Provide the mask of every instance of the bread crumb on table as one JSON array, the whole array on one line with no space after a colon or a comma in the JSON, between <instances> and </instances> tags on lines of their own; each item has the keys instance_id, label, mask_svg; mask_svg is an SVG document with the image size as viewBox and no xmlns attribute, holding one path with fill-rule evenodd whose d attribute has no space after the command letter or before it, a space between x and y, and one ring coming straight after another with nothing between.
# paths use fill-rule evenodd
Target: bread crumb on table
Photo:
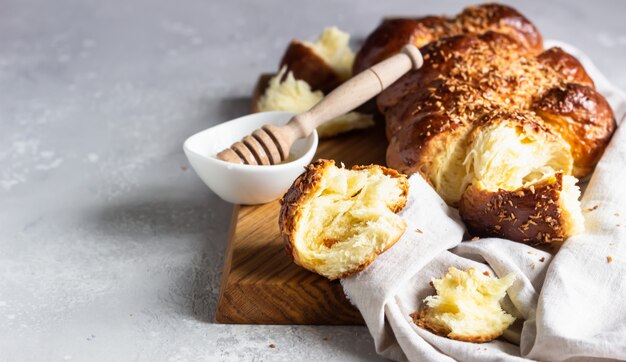
<instances>
[{"instance_id":1,"label":"bread crumb on table","mask_svg":"<svg viewBox=\"0 0 626 362\"><path fill-rule=\"evenodd\" d=\"M587 207L587 211L593 211L597 209L598 209L599 205L595 205L595 206L588 208Z\"/></svg>"},{"instance_id":2,"label":"bread crumb on table","mask_svg":"<svg viewBox=\"0 0 626 362\"><path fill-rule=\"evenodd\" d=\"M417 228L416 229L415 231L420 234L423 234L423 231L421 229Z\"/></svg>"},{"instance_id":3,"label":"bread crumb on table","mask_svg":"<svg viewBox=\"0 0 626 362\"><path fill-rule=\"evenodd\" d=\"M271 348L276 348L276 345L273 343L268 346Z\"/></svg>"},{"instance_id":4,"label":"bread crumb on table","mask_svg":"<svg viewBox=\"0 0 626 362\"><path fill-rule=\"evenodd\" d=\"M612 256L607 256L607 263L611 263L613 260Z\"/></svg>"},{"instance_id":5,"label":"bread crumb on table","mask_svg":"<svg viewBox=\"0 0 626 362\"><path fill-rule=\"evenodd\" d=\"M545 261L545 257L541 257L539 260L540 262L544 262Z\"/></svg>"}]
</instances>

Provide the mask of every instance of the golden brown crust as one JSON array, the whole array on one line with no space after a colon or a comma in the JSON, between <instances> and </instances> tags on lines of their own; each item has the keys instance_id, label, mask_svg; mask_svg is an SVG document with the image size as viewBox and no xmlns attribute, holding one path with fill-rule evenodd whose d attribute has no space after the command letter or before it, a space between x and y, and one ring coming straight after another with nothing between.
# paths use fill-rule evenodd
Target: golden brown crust
<instances>
[{"instance_id":1,"label":"golden brown crust","mask_svg":"<svg viewBox=\"0 0 626 362\"><path fill-rule=\"evenodd\" d=\"M579 84L588 86L595 89L593 82L580 62L575 57L558 47L553 47L545 51L537 56L537 60L541 63L555 70L566 82Z\"/></svg>"},{"instance_id":2,"label":"golden brown crust","mask_svg":"<svg viewBox=\"0 0 626 362\"><path fill-rule=\"evenodd\" d=\"M399 52L402 47L406 44L412 43L420 47L436 39L436 30L448 21L445 17L430 16L416 19L402 18L387 19L382 22L376 30L369 35L355 59L353 69L355 74Z\"/></svg>"},{"instance_id":3,"label":"golden brown crust","mask_svg":"<svg viewBox=\"0 0 626 362\"><path fill-rule=\"evenodd\" d=\"M377 99L377 104L382 113L395 105L405 96L413 93L443 76L448 76L457 59L448 56L453 52L459 56L463 56L475 46L479 39L475 37L461 35L446 38L430 43L422 48L421 52L425 61L422 67L418 70L411 71L387 88Z\"/></svg>"},{"instance_id":4,"label":"golden brown crust","mask_svg":"<svg viewBox=\"0 0 626 362\"><path fill-rule=\"evenodd\" d=\"M449 330L435 323L431 323L428 317L428 306L423 306L419 311L415 312L410 315L412 318L414 323L420 327L425 329L437 335L445 337L456 340L475 343L483 343L491 341L497 338L503 334L501 333L496 333L489 335L476 336L471 338L467 337L458 336L451 334Z\"/></svg>"},{"instance_id":5,"label":"golden brown crust","mask_svg":"<svg viewBox=\"0 0 626 362\"><path fill-rule=\"evenodd\" d=\"M477 37L464 35L452 37L432 42L423 49L425 64L420 70L410 72L379 95L377 102L380 110L384 112L386 120L386 131L389 140L399 130L412 123L412 119L419 118L420 114L437 112L445 115L453 122L467 122L471 123L496 108L509 107L524 108L533 99L534 93L542 89L551 87L561 80L552 69L542 69L536 61L525 57L521 47L507 35L492 32L488 32Z\"/></svg>"},{"instance_id":6,"label":"golden brown crust","mask_svg":"<svg viewBox=\"0 0 626 362\"><path fill-rule=\"evenodd\" d=\"M334 166L334 161L330 160L319 159L305 167L305 171L296 179L292 185L280 200L281 207L279 213L279 226L284 245L288 255L297 263L297 254L294 253L294 246L293 237L295 234L297 225L302 217L300 205L307 201L312 196L312 192L319 186L325 168Z\"/></svg>"},{"instance_id":7,"label":"golden brown crust","mask_svg":"<svg viewBox=\"0 0 626 362\"><path fill-rule=\"evenodd\" d=\"M356 57L353 69L355 74L369 67L398 52L405 44L412 43L418 47L422 47L435 40L447 37L464 34L471 35L478 35L491 31L508 35L531 53L536 54L543 50L543 40L537 28L521 14L511 7L499 4L485 4L479 6L469 7L454 18L449 18L432 16L414 19L393 19L384 21L366 40Z\"/></svg>"},{"instance_id":8,"label":"golden brown crust","mask_svg":"<svg viewBox=\"0 0 626 362\"><path fill-rule=\"evenodd\" d=\"M531 188L508 191L500 189L496 191L484 190L475 185L470 185L463 195L459 208L459 212L471 235L483 237L500 237L520 241L532 245L562 243L567 235L564 226L566 222L563 217L559 199L563 190L563 175L559 171L554 178L536 184Z\"/></svg>"},{"instance_id":9,"label":"golden brown crust","mask_svg":"<svg viewBox=\"0 0 626 362\"><path fill-rule=\"evenodd\" d=\"M415 312L410 315L412 318L414 323L420 327L428 330L435 334L440 336L447 337L450 332L450 330L446 328L443 328L443 326L432 323L428 323L427 320L428 310L431 309L427 306L423 306L422 308Z\"/></svg>"},{"instance_id":10,"label":"golden brown crust","mask_svg":"<svg viewBox=\"0 0 626 362\"><path fill-rule=\"evenodd\" d=\"M335 162L332 160L318 159L306 167L304 172L299 176L281 199L280 202L281 206L279 214L279 226L285 249L289 257L298 265L303 266L295 249L295 237L298 225L302 218L302 205L309 201L313 196L318 187L327 168L335 166ZM365 166L353 166L350 170L359 170L378 169L384 174L400 181L400 185L402 192L400 201L393 205L388 206L390 210L395 213L400 212L406 204L406 198L408 195L409 185L406 176L390 168L373 164ZM401 236L400 234L395 240L389 241L384 250L377 254L371 255L368 260L363 261L359 266L340 275L335 277L329 277L330 280L347 277L363 270L373 262L377 256L387 250L397 242Z\"/></svg>"},{"instance_id":11,"label":"golden brown crust","mask_svg":"<svg viewBox=\"0 0 626 362\"><path fill-rule=\"evenodd\" d=\"M402 128L402 132L398 132L393 136L387 149L386 160L388 165L406 174L420 173L425 176L426 180L430 181L429 175L431 174L432 164L445 149L454 145L454 141L469 130L469 124L461 122L451 122L448 116L440 113L425 113L412 120L412 123Z\"/></svg>"},{"instance_id":12,"label":"golden brown crust","mask_svg":"<svg viewBox=\"0 0 626 362\"><path fill-rule=\"evenodd\" d=\"M532 109L544 120L546 124L559 134L570 144L574 161L574 176L581 177L589 175L602 155L611 138L616 126L613 112L607 101L600 94L590 87L574 83L570 83L557 86L549 90L536 102L532 105Z\"/></svg>"},{"instance_id":13,"label":"golden brown crust","mask_svg":"<svg viewBox=\"0 0 626 362\"><path fill-rule=\"evenodd\" d=\"M291 71L296 79L303 80L307 82L313 90L320 90L325 94L331 91L342 83L342 79L332 67L309 47L297 40L293 40L288 47L281 61L280 67L287 66L288 70Z\"/></svg>"}]
</instances>

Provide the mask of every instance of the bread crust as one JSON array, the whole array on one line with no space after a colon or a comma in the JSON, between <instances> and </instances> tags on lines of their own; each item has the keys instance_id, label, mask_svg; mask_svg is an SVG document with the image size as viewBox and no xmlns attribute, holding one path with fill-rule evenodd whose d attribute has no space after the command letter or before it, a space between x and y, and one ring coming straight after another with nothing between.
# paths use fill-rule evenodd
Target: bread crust
<instances>
[{"instance_id":1,"label":"bread crust","mask_svg":"<svg viewBox=\"0 0 626 362\"><path fill-rule=\"evenodd\" d=\"M570 144L574 161L574 168L573 175L577 177L584 177L590 174L602 155L616 128L616 121L612 110L607 101L596 91L591 87L575 83L567 83L555 87L546 92L541 98L532 105L532 109L538 114L553 131L559 134Z\"/></svg>"},{"instance_id":2,"label":"bread crust","mask_svg":"<svg viewBox=\"0 0 626 362\"><path fill-rule=\"evenodd\" d=\"M428 44L421 49L421 52L425 61L421 69L415 70L409 72L387 88L376 100L378 108L383 113L397 104L404 97L414 93L438 78L444 76L448 76L451 69L456 60L446 55L452 52L461 56L469 51L479 42L479 38L461 35L441 39Z\"/></svg>"},{"instance_id":3,"label":"bread crust","mask_svg":"<svg viewBox=\"0 0 626 362\"><path fill-rule=\"evenodd\" d=\"M546 50L537 56L537 60L541 63L555 70L566 82L584 85L595 89L594 83L580 62L575 57L558 47L554 47Z\"/></svg>"},{"instance_id":4,"label":"bread crust","mask_svg":"<svg viewBox=\"0 0 626 362\"><path fill-rule=\"evenodd\" d=\"M323 59L304 43L294 39L287 48L280 63L280 67L286 66L293 74L296 79L304 80L310 85L313 90L319 90L327 94L343 82L340 75Z\"/></svg>"},{"instance_id":5,"label":"bread crust","mask_svg":"<svg viewBox=\"0 0 626 362\"><path fill-rule=\"evenodd\" d=\"M500 237L523 242L530 245L560 245L567 235L567 230L563 227L566 223L559 201L563 187L563 175L560 171L555 177L536 184L531 188L509 191L500 189L496 191L485 190L476 185L470 185L463 195L459 207L459 212L471 235L483 237Z\"/></svg>"},{"instance_id":6,"label":"bread crust","mask_svg":"<svg viewBox=\"0 0 626 362\"><path fill-rule=\"evenodd\" d=\"M448 21L445 17L435 16L430 16L415 19L405 18L398 18L386 19L378 26L376 30L369 35L360 51L357 53L353 67L353 75L399 52L403 46L410 43L420 47L436 39L436 31Z\"/></svg>"},{"instance_id":7,"label":"bread crust","mask_svg":"<svg viewBox=\"0 0 626 362\"><path fill-rule=\"evenodd\" d=\"M470 125L463 122L451 122L449 116L439 113L428 113L417 116L409 125L402 128L402 132L397 132L391 140L386 153L386 161L389 166L406 174L421 173L427 181L431 181L430 175L434 165L443 155L446 148L454 146L454 142L470 129Z\"/></svg>"},{"instance_id":8,"label":"bread crust","mask_svg":"<svg viewBox=\"0 0 626 362\"><path fill-rule=\"evenodd\" d=\"M513 8L499 4L483 4L483 5L467 7L459 14L453 18L434 16L419 18L406 18L385 20L368 37L356 57L353 69L355 74L399 52L405 44L411 43L421 48L430 42L438 39L462 34L479 35L489 31L497 32L508 35L531 53L536 54L543 50L543 40L541 34L531 22Z\"/></svg>"},{"instance_id":9,"label":"bread crust","mask_svg":"<svg viewBox=\"0 0 626 362\"><path fill-rule=\"evenodd\" d=\"M281 206L279 214L279 226L284 247L288 256L298 265L307 268L301 260L295 246L295 237L300 223L303 217L302 212L302 206L311 200L314 196L316 191L320 186L325 170L336 165L333 160L319 159L307 166L304 171L295 181L280 201ZM353 166L350 170L359 170L376 169L380 170L383 174L399 180L401 185L402 195L400 201L393 205L388 206L390 210L395 213L399 212L405 207L408 194L409 185L406 176L393 169L373 164L365 166ZM379 254L387 250L397 242L401 236L401 232L396 239L389 242L384 250L377 254L373 254L358 266L340 275L333 277L327 277L331 280L347 277L363 270L373 262Z\"/></svg>"},{"instance_id":10,"label":"bread crust","mask_svg":"<svg viewBox=\"0 0 626 362\"><path fill-rule=\"evenodd\" d=\"M429 321L428 314L430 308L425 305L419 310L411 314L414 323L420 327L430 331L437 335L460 341L476 343L483 343L491 341L502 335L504 333L496 333L489 335L484 335L472 337L465 337L451 334L449 330Z\"/></svg>"}]
</instances>

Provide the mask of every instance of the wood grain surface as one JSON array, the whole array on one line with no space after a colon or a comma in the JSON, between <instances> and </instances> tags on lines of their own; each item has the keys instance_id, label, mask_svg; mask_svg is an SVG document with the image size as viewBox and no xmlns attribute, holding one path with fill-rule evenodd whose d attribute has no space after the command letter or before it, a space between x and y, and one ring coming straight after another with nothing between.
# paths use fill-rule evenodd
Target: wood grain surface
<instances>
[{"instance_id":1,"label":"wood grain surface","mask_svg":"<svg viewBox=\"0 0 626 362\"><path fill-rule=\"evenodd\" d=\"M253 206L235 206L225 259L220 293L216 315L216 320L221 323L260 324L326 324L330 325L353 324L363 324L362 317L358 311L346 298L338 281L331 282L294 264L285 252L279 232L278 221L279 202L277 200L268 204ZM342 162L347 166L358 164L385 163L386 140L382 122L378 119L376 126L366 130L358 131L321 141L316 154L316 158L334 159L337 163ZM266 87L270 75L262 75L253 91L253 104Z\"/></svg>"}]
</instances>

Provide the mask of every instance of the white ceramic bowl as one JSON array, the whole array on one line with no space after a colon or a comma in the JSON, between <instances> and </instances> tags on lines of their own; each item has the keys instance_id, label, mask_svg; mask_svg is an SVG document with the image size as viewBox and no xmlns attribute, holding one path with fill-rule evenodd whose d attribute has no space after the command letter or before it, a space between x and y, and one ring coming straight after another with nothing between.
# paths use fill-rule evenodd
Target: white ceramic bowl
<instances>
[{"instance_id":1,"label":"white ceramic bowl","mask_svg":"<svg viewBox=\"0 0 626 362\"><path fill-rule=\"evenodd\" d=\"M224 200L236 204L260 204L274 200L282 196L297 177L304 171L304 167L310 163L317 149L318 139L317 132L313 132L309 137L296 141L292 147L290 155L290 162L277 165L263 166L228 163L215 158L216 154L255 130L266 124L284 125L295 115L289 112L262 112L238 118L200 132L190 137L184 142L183 149L190 163L195 171L208 187Z\"/></svg>"}]
</instances>

